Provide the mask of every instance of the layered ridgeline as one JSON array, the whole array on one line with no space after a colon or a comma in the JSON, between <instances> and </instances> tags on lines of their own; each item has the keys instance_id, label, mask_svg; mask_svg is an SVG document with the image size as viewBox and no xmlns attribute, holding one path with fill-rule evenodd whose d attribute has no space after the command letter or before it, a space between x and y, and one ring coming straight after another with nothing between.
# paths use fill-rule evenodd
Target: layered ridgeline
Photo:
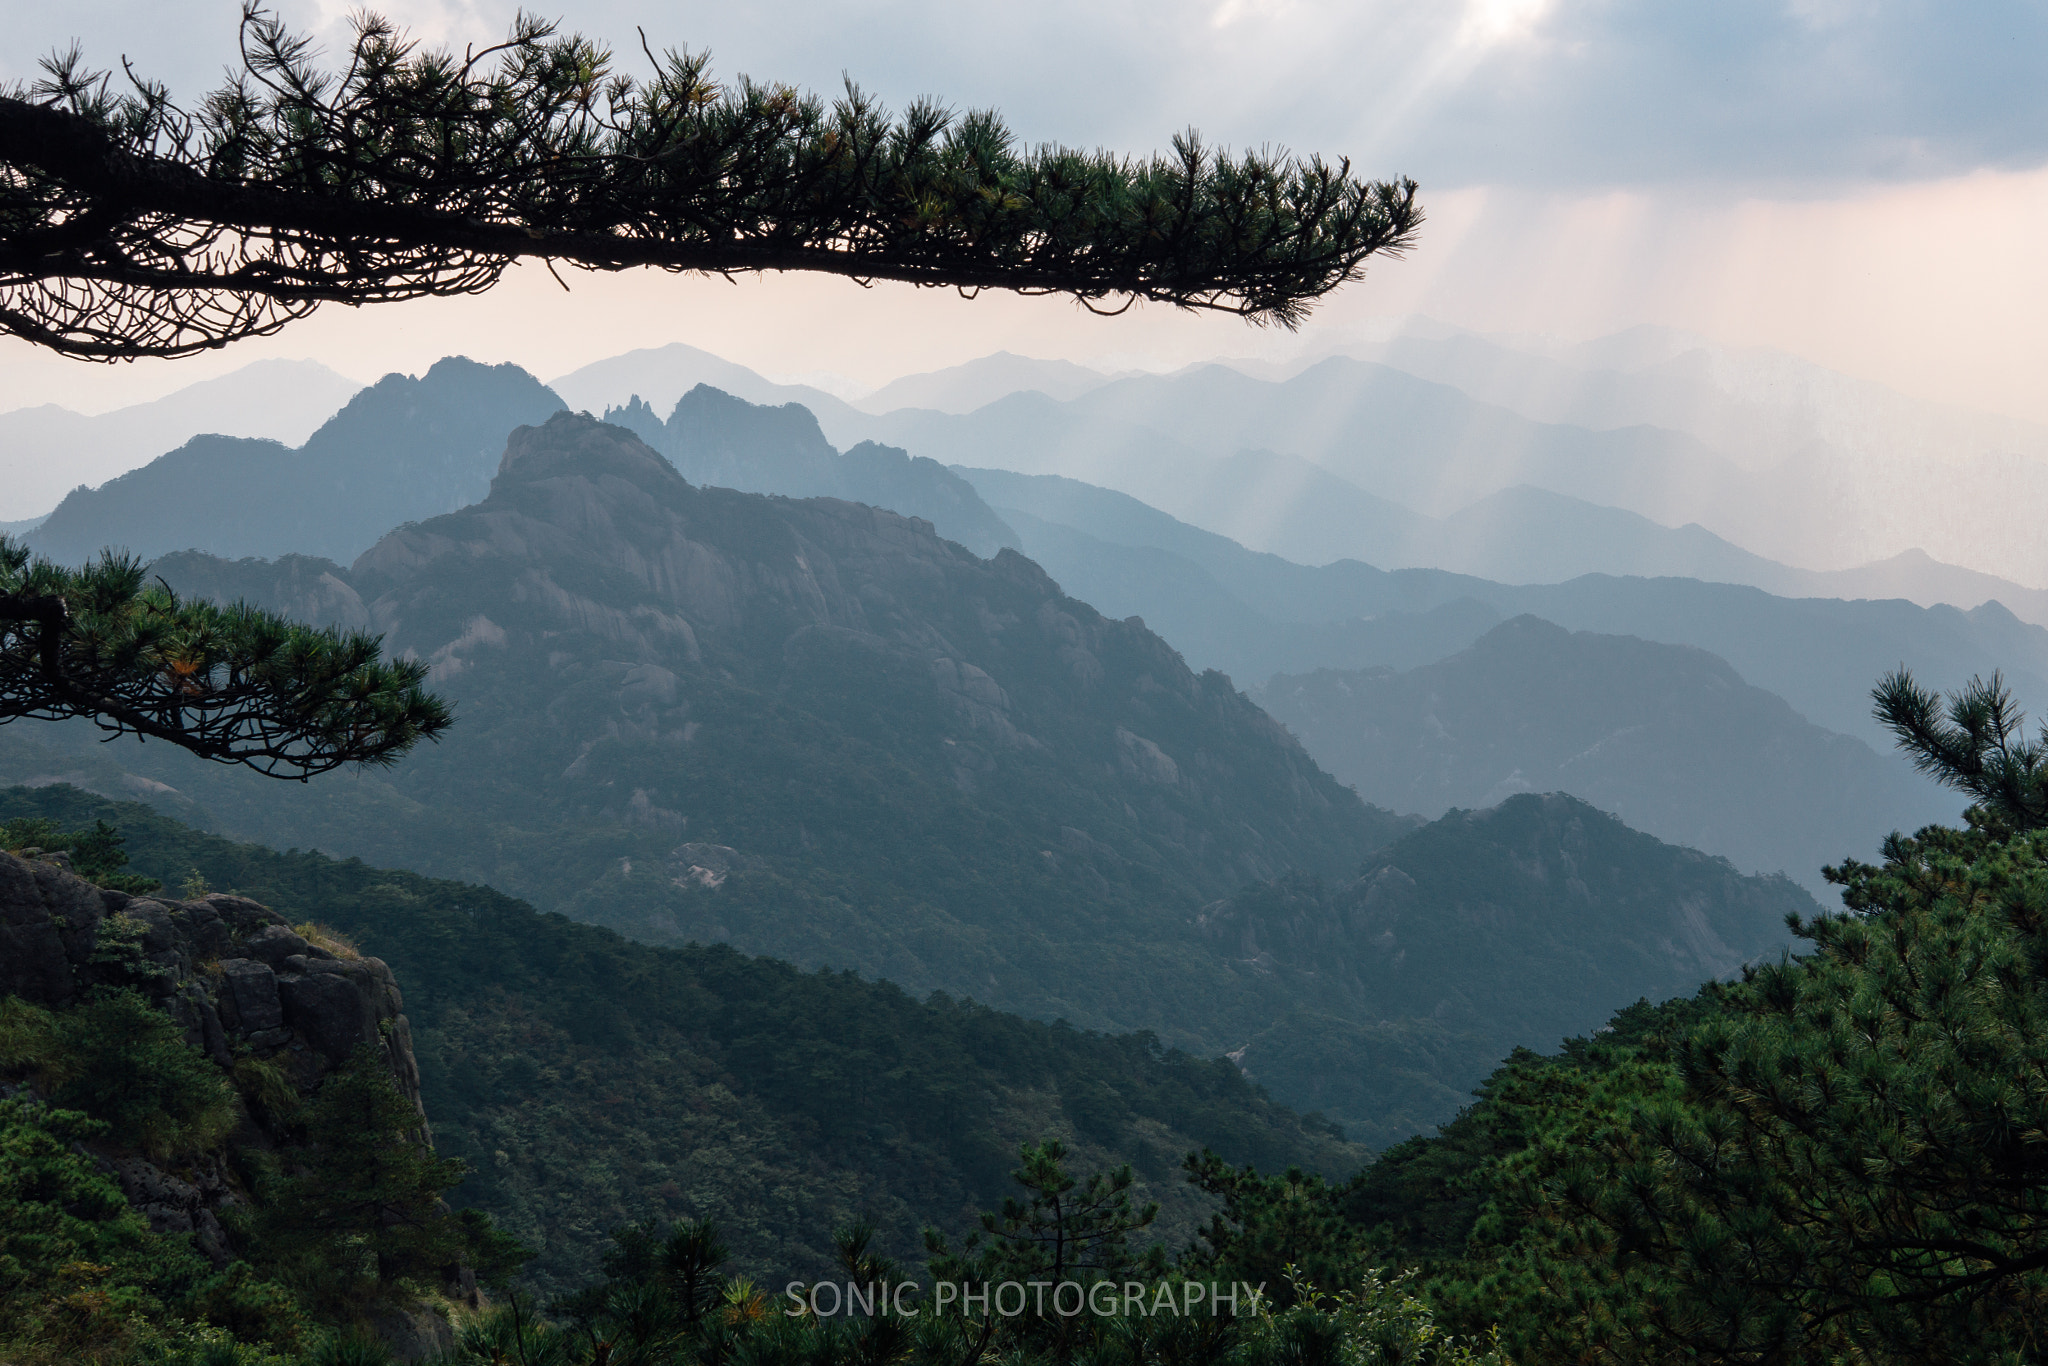
<instances>
[{"instance_id":1,"label":"layered ridgeline","mask_svg":"<svg viewBox=\"0 0 2048 1366\"><path fill-rule=\"evenodd\" d=\"M1746 681L1782 696L1807 719L1890 751L1892 739L1871 719L1869 690L1876 678L1905 662L1919 678L1948 686L2001 668L2021 697L2048 697L2048 630L2020 619L1994 599L1966 611L1950 606L1922 607L1903 599L1782 598L1752 587L1687 578L1583 576L1562 583L1514 585L1432 569L1384 569L1384 557L1312 565L1254 550L1120 493L1071 479L961 468L1024 541L1024 549L1072 592L1113 613L1136 613L1182 647L1196 666L1216 667L1254 685L1277 673L1387 666L1405 670L1461 650L1506 618L1529 613L1573 630L1626 635L1709 650L1731 664Z\"/></svg>"},{"instance_id":2,"label":"layered ridgeline","mask_svg":"<svg viewBox=\"0 0 2048 1366\"><path fill-rule=\"evenodd\" d=\"M909 408L876 416L814 398L832 440L884 440L948 463L1070 476L1113 487L1256 547L1318 562L1345 557L1509 577L1569 561L1578 572L1707 574L1784 593L1870 594L1867 583L1891 577L1914 592L1979 591L1993 573L2023 584L2042 582L2048 561L2001 513L1989 523L1970 509L2007 500L2024 507L2048 482L2048 466L2017 452L2044 450L2043 429L1920 405L1914 437L1879 419L1841 445L1809 436L1763 461L1751 439L1702 423L1717 446L1680 427L1685 419L1661 403L1580 423L1538 420L1453 386L1368 361L1332 356L1284 379L1261 379L1220 363L1114 380L1069 398L1015 392L963 414ZM1576 501L1572 514L1617 533L1611 545L1574 545L1575 526L1547 526L1544 514ZM1890 397L1866 389L1820 404L1843 412L1903 417ZM1527 486L1551 496L1518 506L1474 503ZM1871 458L1857 448L1893 445L1903 437L1923 448ZM1470 369L1451 365L1438 373L1485 394ZM1898 557L1916 547L1933 557L1916 565ZM1838 566L1828 575L1792 566Z\"/></svg>"},{"instance_id":3,"label":"layered ridgeline","mask_svg":"<svg viewBox=\"0 0 2048 1366\"><path fill-rule=\"evenodd\" d=\"M407 1099L424 1104L436 1149L470 1168L451 1200L484 1210L539 1253L520 1279L543 1293L570 1289L594 1276L610 1230L645 1219L712 1218L734 1248L736 1267L765 1281L823 1274L833 1265L832 1233L863 1215L878 1224L886 1252L916 1261L922 1225L962 1233L1006 1192L1019 1143L1063 1137L1083 1168L1133 1161L1148 1195L1166 1204L1162 1235L1184 1242L1205 1208L1177 1171L1182 1153L1206 1145L1236 1161L1346 1175L1364 1162L1366 1150L1263 1099L1230 1063L1171 1053L1146 1037L1090 1035L940 998L918 1003L895 987L710 949L653 949L527 906L485 888L227 842L138 807L56 787L0 792L0 820L40 815L66 830L106 819L126 836L131 871L195 888L196 879L238 892L163 905L107 893L108 904L128 911L131 957L164 951L176 926L214 926L177 964L233 957L207 1002L164 974L151 979L193 1022L193 1038L225 1060L276 1058L309 1094L360 1039L389 1048ZM214 1207L234 1200L221 1182L169 1180L137 1160L122 1169L139 1205L165 1230L200 1228L202 1250L222 1251ZM13 917L0 897L0 984L64 1006L48 988L48 958L16 944L67 902ZM318 921L344 958L305 944L283 921ZM81 961L116 963L87 937L66 934ZM233 1013L237 991L272 1014Z\"/></svg>"},{"instance_id":4,"label":"layered ridgeline","mask_svg":"<svg viewBox=\"0 0 2048 1366\"><path fill-rule=\"evenodd\" d=\"M1102 618L1013 551L982 561L918 521L841 500L795 501L692 485L624 429L565 414L514 436L489 498L461 512L393 532L349 569L172 556L154 567L181 593L260 601L295 615L383 629L389 649L426 660L460 717L450 737L391 772L284 790L147 747L127 751L137 771L186 791L235 832L278 846L310 846L477 881L652 939L724 941L814 964L827 962L1090 1025L1170 1028L1177 1039L1202 1039L1182 992L1221 972L1183 933L1193 909L1250 881L1300 869L1341 877L1412 822L1365 806L1220 675L1197 675L1143 625Z\"/></svg>"},{"instance_id":5,"label":"layered ridgeline","mask_svg":"<svg viewBox=\"0 0 2048 1366\"><path fill-rule=\"evenodd\" d=\"M1105 620L1012 550L982 561L920 522L843 501L782 499L692 486L627 431L566 414L515 436L490 497L473 508L393 533L349 569L300 558L271 563L173 555L155 566L181 593L253 600L295 615L383 628L393 649L427 660L461 720L446 741L395 770L284 790L153 747L87 750L74 731L8 739L4 770L18 780L66 779L210 816L234 835L482 882L649 942L724 942L809 966L832 965L1090 1027L1146 1030L1207 1055L1238 1048L1298 1008L1294 986L1198 927L1202 906L1290 872L1347 883L1365 858L1418 824L1371 807L1315 766L1292 738L1218 674L1197 675L1140 622ZM1385 1063L1413 1077L1423 1097L1382 1115L1362 1091L1345 1112L1384 1136L1448 1115L1497 1042L1477 1037ZM1735 952L1717 971L1782 943L1777 915L1717 930ZM1675 972L1617 981L1601 1010L1699 978L1700 964L1684 957ZM1376 1028L1387 1012L1355 998L1330 1007ZM1313 1032L1299 1037L1302 1076L1329 1054ZM1559 986L1532 973L1515 990L1541 998ZM1747 885L1731 867L1713 865L1731 889Z\"/></svg>"},{"instance_id":6,"label":"layered ridgeline","mask_svg":"<svg viewBox=\"0 0 2048 1366\"><path fill-rule=\"evenodd\" d=\"M351 560L394 526L461 508L485 495L508 433L521 424L543 421L564 406L553 392L514 365L485 366L455 356L441 360L419 378L393 373L360 392L295 450L276 441L213 435L197 435L177 449L96 488L76 488L27 539L35 550L59 562L81 563L111 545L147 558L177 550L198 549L229 557L309 554Z\"/></svg>"},{"instance_id":7,"label":"layered ridgeline","mask_svg":"<svg viewBox=\"0 0 2048 1366\"><path fill-rule=\"evenodd\" d=\"M1699 649L1564 629L1528 615L1502 623L1458 655L1412 669L1332 670L1277 676L1253 695L1297 736L1322 765L1373 803L1434 817L1453 807L1489 807L1518 792L1568 791L1661 839L1726 856L1745 869L1784 872L1824 896L1823 866L1868 853L1884 832L1954 819L1958 802L1860 741L1810 724L1779 697L1745 683L1724 661Z\"/></svg>"},{"instance_id":8,"label":"layered ridgeline","mask_svg":"<svg viewBox=\"0 0 2048 1366\"><path fill-rule=\"evenodd\" d=\"M1019 544L1016 533L988 508L972 484L936 461L872 442L861 442L842 453L827 441L811 411L797 403L769 406L747 402L700 383L680 398L664 423L636 394L624 407L606 410L604 420L629 429L662 454L691 483L795 497L833 497L866 503L932 522L938 533L985 557Z\"/></svg>"}]
</instances>

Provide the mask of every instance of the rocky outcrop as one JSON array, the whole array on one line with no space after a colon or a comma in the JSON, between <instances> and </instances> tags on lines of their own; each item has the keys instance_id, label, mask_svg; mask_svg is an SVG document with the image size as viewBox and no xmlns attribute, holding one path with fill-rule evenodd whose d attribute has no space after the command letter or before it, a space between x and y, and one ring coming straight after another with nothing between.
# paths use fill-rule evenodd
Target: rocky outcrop
<instances>
[{"instance_id":1,"label":"rocky outcrop","mask_svg":"<svg viewBox=\"0 0 2048 1366\"><path fill-rule=\"evenodd\" d=\"M607 409L603 420L629 430L664 455L690 483L799 498L830 497L885 508L930 522L940 534L985 557L1021 543L1015 532L985 504L971 483L933 460L867 441L840 453L827 440L812 413L800 405L757 406L701 383L680 398L666 424L637 396L624 408Z\"/></svg>"},{"instance_id":2,"label":"rocky outcrop","mask_svg":"<svg viewBox=\"0 0 2048 1366\"><path fill-rule=\"evenodd\" d=\"M48 859L0 854L0 992L55 1010L71 1006L96 987L140 988L185 1029L186 1040L225 1070L244 1057L270 1062L307 1097L363 1044L379 1050L399 1090L421 1114L420 1138L429 1138L402 994L383 961L307 940L277 913L245 897L217 893L187 900L134 896L97 887L67 870L60 855ZM238 1198L225 1154L208 1154L168 1171L137 1155L109 1153L102 1158L130 1200L159 1233L193 1233L201 1250L222 1264L232 1253L218 1213ZM252 1116L230 1142L243 1146L270 1147L276 1139Z\"/></svg>"}]
</instances>

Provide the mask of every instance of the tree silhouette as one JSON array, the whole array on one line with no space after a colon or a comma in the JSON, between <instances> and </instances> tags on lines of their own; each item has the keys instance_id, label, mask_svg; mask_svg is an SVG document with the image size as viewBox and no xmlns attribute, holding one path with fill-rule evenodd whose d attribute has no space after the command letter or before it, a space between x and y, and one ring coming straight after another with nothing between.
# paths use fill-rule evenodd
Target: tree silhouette
<instances>
[{"instance_id":1,"label":"tree silhouette","mask_svg":"<svg viewBox=\"0 0 2048 1366\"><path fill-rule=\"evenodd\" d=\"M610 271L643 266L699 272L811 270L920 285L1068 294L1087 304L1145 299L1293 326L1317 297L1361 275L1368 257L1402 251L1422 222L1414 182L1356 180L1345 162L1211 151L1191 132L1175 139L1170 155L1138 160L1052 147L1025 149L993 112L956 113L922 100L894 118L854 85L832 102L779 85L711 80L705 54L668 50L642 79L619 72L608 49L522 14L504 43L459 56L419 48L381 17L361 15L345 69L333 75L314 66L309 42L251 3L241 21L243 72L188 111L162 86L129 73L125 92L71 51L45 59L42 79L0 94L0 328L68 355L103 360L185 355L276 330L327 301L353 305L489 290L520 257Z\"/></svg>"}]
</instances>

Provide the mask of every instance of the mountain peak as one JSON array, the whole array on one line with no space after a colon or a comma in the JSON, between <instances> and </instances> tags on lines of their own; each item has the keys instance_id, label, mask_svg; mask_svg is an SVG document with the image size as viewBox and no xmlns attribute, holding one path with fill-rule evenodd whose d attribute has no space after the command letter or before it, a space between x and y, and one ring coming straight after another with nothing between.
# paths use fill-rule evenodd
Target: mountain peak
<instances>
[{"instance_id":1,"label":"mountain peak","mask_svg":"<svg viewBox=\"0 0 2048 1366\"><path fill-rule=\"evenodd\" d=\"M561 478L622 479L647 492L688 484L667 461L630 430L587 415L561 411L539 426L521 426L511 433L490 491L494 497L514 486Z\"/></svg>"}]
</instances>

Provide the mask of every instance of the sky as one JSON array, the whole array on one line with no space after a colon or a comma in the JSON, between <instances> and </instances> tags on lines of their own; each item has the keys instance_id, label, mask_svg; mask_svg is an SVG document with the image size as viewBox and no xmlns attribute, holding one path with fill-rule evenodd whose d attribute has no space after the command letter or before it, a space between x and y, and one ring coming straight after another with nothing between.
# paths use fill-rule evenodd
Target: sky
<instances>
[{"instance_id":1,"label":"sky","mask_svg":"<svg viewBox=\"0 0 2048 1366\"><path fill-rule=\"evenodd\" d=\"M861 387L1003 349L1115 368L1164 368L1221 355L1280 357L1417 313L1471 329L1587 338L1648 322L1697 332L1729 346L1777 348L1920 396L2048 422L2048 136L2048 2L1853 0L1443 0L1236 0L984 5L952 0L765 1L716 7L582 0L560 17L639 61L639 27L654 47L710 48L715 69L831 91L850 76L894 106L930 94L959 109L996 107L1023 139L1147 153L1191 125L1213 142L1348 157L1364 175L1416 177L1429 218L1417 249L1325 301L1298 337L1156 306L1104 320L1061 300L951 294L809 276L725 279L570 274L567 293L545 271L520 268L488 296L320 312L283 332L192 361L91 367L0 338L0 409L50 401L92 412L151 397L264 356L312 357L364 380L453 352L520 363L546 378L630 348L683 340L773 375ZM238 0L0 0L0 81L32 78L35 56L78 40L95 64L134 67L189 96L217 83L233 56ZM459 46L501 37L516 6L494 0L401 0L380 8L425 41ZM338 52L353 5L293 0L280 13Z\"/></svg>"}]
</instances>

